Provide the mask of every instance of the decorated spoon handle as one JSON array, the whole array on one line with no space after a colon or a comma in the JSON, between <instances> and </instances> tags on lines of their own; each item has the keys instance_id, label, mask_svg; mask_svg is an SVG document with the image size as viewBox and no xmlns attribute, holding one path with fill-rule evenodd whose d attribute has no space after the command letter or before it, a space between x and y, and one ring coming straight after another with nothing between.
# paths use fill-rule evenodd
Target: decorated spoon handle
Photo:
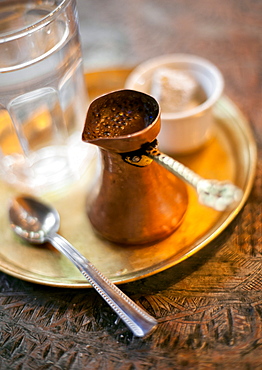
<instances>
[{"instance_id":1,"label":"decorated spoon handle","mask_svg":"<svg viewBox=\"0 0 262 370\"><path fill-rule=\"evenodd\" d=\"M52 245L69 259L76 266L89 282L109 305L114 310L130 329L134 334L135 336L142 337L151 331L155 327L157 323L156 319L151 316L137 305L128 297L115 285L108 280L100 271L83 256L65 239L61 236L57 234L54 234L48 237L48 238Z\"/></svg>"},{"instance_id":2,"label":"decorated spoon handle","mask_svg":"<svg viewBox=\"0 0 262 370\"><path fill-rule=\"evenodd\" d=\"M234 207L241 199L243 195L242 190L231 183L226 181L210 180L204 179L185 166L181 163L168 156L162 153L157 149L155 148L150 150L146 151L147 156L161 165L196 189L199 198L199 202L214 209L218 211L223 211L230 207Z\"/></svg>"}]
</instances>

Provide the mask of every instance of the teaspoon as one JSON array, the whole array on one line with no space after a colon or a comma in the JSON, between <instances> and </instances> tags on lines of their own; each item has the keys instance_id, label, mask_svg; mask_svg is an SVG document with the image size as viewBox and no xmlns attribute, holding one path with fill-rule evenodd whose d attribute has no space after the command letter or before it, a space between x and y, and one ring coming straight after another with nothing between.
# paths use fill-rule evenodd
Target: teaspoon
<instances>
[{"instance_id":1,"label":"teaspoon","mask_svg":"<svg viewBox=\"0 0 262 370\"><path fill-rule=\"evenodd\" d=\"M39 244L50 242L56 249L67 257L79 270L102 297L126 324L135 336L142 337L151 331L157 325L157 320L151 316L137 305L128 297L115 285L108 280L95 266L82 255L65 239L61 235L57 234L60 224L60 218L57 210L50 206L42 203L33 197L25 196L19 196L12 200L9 210L9 217L13 231L22 238L30 243Z\"/></svg>"}]
</instances>

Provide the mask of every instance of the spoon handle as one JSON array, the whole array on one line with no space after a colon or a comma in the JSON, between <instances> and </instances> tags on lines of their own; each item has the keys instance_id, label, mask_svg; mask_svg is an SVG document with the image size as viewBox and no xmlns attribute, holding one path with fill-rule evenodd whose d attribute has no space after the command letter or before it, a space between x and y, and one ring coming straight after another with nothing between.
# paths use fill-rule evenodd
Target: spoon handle
<instances>
[{"instance_id":1,"label":"spoon handle","mask_svg":"<svg viewBox=\"0 0 262 370\"><path fill-rule=\"evenodd\" d=\"M134 334L135 336L142 337L151 331L157 325L157 320L151 316L137 305L128 297L115 285L108 280L99 270L82 255L65 239L58 234L48 235L48 239L54 247L67 257L76 266L89 282L109 305L114 310L130 329Z\"/></svg>"}]
</instances>

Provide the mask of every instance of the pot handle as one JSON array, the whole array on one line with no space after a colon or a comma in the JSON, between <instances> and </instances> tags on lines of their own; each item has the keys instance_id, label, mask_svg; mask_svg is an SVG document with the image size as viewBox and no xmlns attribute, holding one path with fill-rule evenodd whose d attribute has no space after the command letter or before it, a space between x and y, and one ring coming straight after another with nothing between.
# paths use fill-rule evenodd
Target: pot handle
<instances>
[{"instance_id":1,"label":"pot handle","mask_svg":"<svg viewBox=\"0 0 262 370\"><path fill-rule=\"evenodd\" d=\"M197 191L199 203L214 209L217 211L224 211L230 208L233 210L243 197L243 191L238 187L228 181L223 181L204 179L186 166L158 150L157 145L157 139L153 143L148 144L138 151L126 154L123 159L127 162L136 166L144 166L150 164L152 160L153 160L190 185Z\"/></svg>"}]
</instances>

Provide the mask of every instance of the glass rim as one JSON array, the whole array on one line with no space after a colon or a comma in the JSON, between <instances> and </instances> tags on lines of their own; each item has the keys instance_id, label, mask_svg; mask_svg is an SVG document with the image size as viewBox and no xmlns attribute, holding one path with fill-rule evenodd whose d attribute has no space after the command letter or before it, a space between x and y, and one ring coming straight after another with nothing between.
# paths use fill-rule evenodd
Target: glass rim
<instances>
[{"instance_id":1,"label":"glass rim","mask_svg":"<svg viewBox=\"0 0 262 370\"><path fill-rule=\"evenodd\" d=\"M0 34L0 43L3 43L15 40L19 38L21 38L37 31L45 26L51 22L56 17L60 14L67 5L69 3L74 1L76 0L61 0L61 3L54 9L49 13L38 21L35 22L31 24L16 30L7 33L2 35Z\"/></svg>"}]
</instances>

